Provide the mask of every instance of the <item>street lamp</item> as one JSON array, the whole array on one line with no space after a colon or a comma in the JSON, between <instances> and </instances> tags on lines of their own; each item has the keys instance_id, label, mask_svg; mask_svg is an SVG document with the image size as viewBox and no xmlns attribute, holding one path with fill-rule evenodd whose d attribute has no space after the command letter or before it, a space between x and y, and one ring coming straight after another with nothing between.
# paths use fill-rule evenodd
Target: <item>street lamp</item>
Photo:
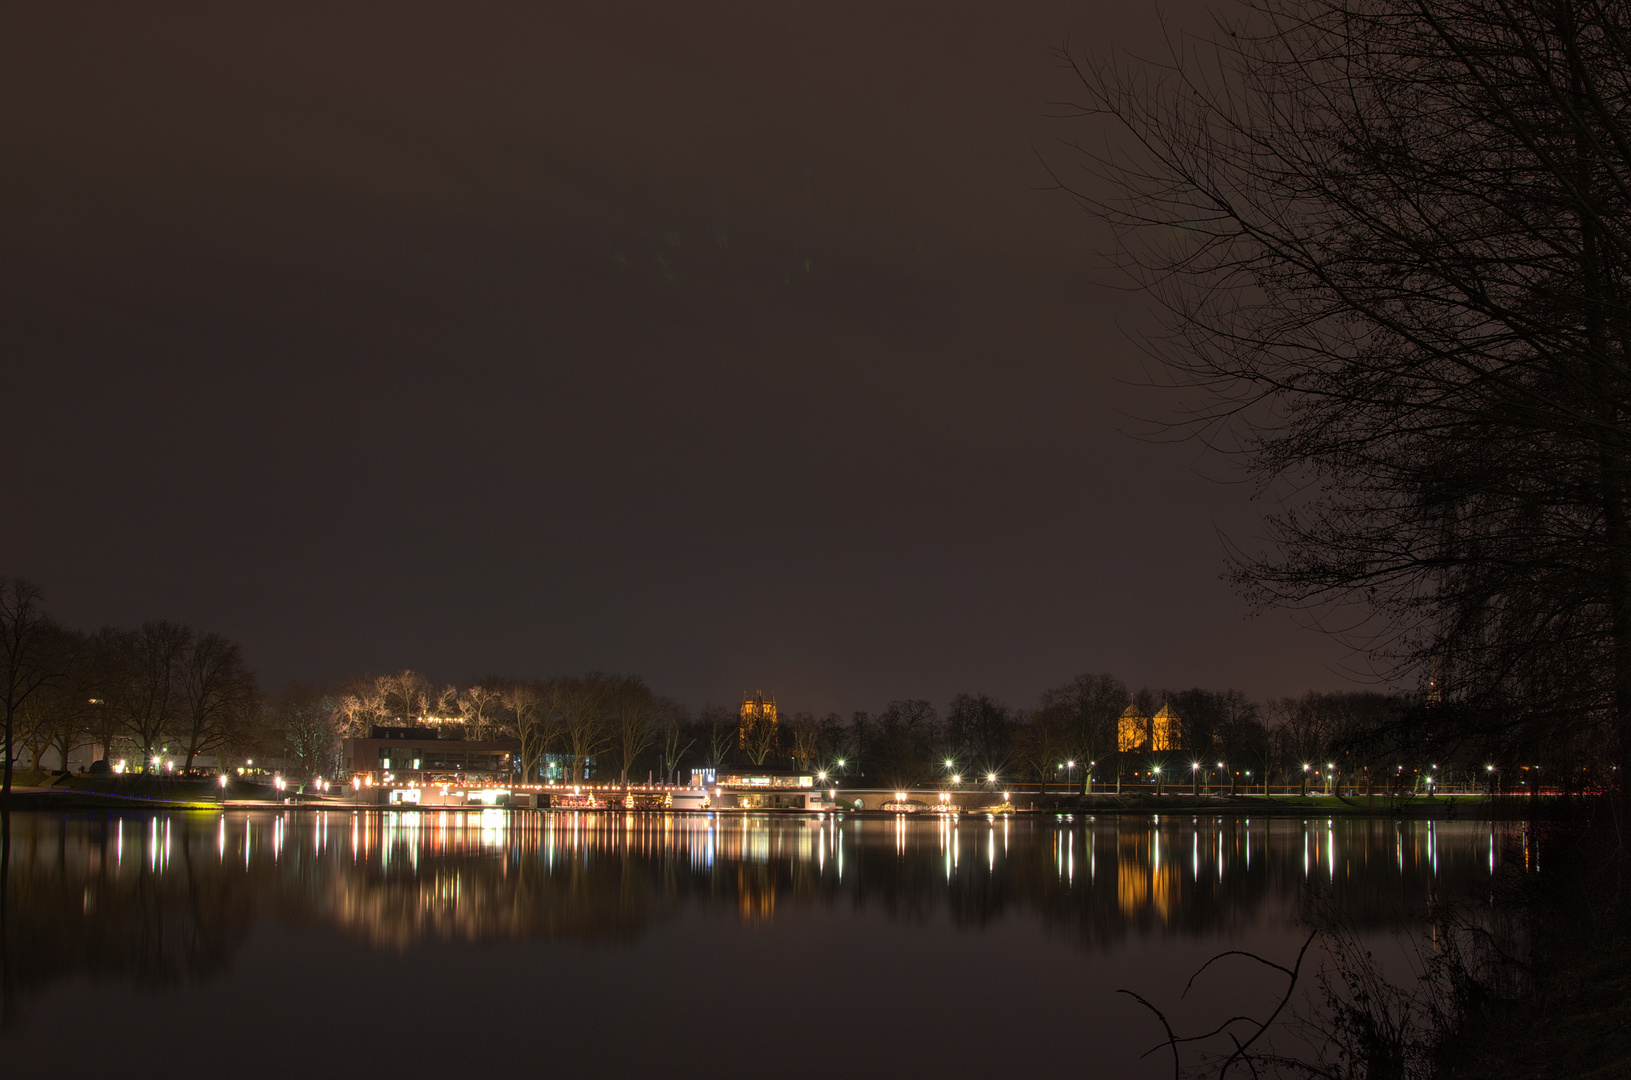
<instances>
[{"instance_id":1,"label":"street lamp","mask_svg":"<svg viewBox=\"0 0 1631 1080\"><path fill-rule=\"evenodd\" d=\"M1156 779L1156 793L1158 796L1163 794L1163 786L1161 776L1161 766L1156 765L1152 767L1152 772Z\"/></svg>"}]
</instances>

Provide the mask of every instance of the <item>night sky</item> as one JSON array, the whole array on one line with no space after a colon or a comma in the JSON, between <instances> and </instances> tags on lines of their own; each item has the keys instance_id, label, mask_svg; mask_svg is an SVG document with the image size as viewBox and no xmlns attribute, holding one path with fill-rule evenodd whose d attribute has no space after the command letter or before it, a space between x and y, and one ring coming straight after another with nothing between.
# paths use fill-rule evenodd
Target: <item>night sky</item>
<instances>
[{"instance_id":1,"label":"night sky","mask_svg":"<svg viewBox=\"0 0 1631 1080\"><path fill-rule=\"evenodd\" d=\"M1108 670L1135 684L1237 686L1259 696L1345 686L1346 651L1280 612L1253 618L1225 580L1220 530L1251 548L1258 533L1250 490L1192 443L1150 442L1127 433L1176 401L1137 386L1148 305L1101 270L1102 228L1050 185L1042 160L1072 167L1062 141L1085 133L1047 114L1072 86L1053 53L1061 46L1157 52L1155 15L1131 3L626 2L169 4L5 4L0 45L0 360L5 370L0 570L36 580L57 617L83 628L170 617L236 637L268 685L415 666L440 682L616 669L696 705L762 687L790 709L873 709L888 699L984 690L1018 705L1080 672Z\"/></svg>"}]
</instances>

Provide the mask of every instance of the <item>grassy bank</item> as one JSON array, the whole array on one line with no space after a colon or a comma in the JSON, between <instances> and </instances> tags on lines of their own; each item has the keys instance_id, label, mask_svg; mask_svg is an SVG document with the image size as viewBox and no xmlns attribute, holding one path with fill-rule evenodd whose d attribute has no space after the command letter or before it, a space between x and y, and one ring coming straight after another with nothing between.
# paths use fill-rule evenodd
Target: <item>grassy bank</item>
<instances>
[{"instance_id":1,"label":"grassy bank","mask_svg":"<svg viewBox=\"0 0 1631 1080\"><path fill-rule=\"evenodd\" d=\"M275 803L279 798L270 786L232 779L224 790L216 781L178 779L140 775L104 776L37 774L31 777L34 783L16 782L12 793L8 806L15 810L63 810L131 808L218 808L223 801Z\"/></svg>"}]
</instances>

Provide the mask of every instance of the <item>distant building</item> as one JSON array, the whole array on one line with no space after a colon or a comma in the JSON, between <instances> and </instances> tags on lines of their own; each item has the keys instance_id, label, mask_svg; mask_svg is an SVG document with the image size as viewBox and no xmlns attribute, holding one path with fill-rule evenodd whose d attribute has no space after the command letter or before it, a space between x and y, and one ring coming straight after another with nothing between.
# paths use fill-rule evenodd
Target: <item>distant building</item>
<instances>
[{"instance_id":1,"label":"distant building","mask_svg":"<svg viewBox=\"0 0 1631 1080\"><path fill-rule=\"evenodd\" d=\"M1118 725L1118 734L1117 749L1123 753L1135 752L1145 749L1149 742L1150 718L1142 714L1135 703L1130 703L1121 715Z\"/></svg>"},{"instance_id":2,"label":"distant building","mask_svg":"<svg viewBox=\"0 0 1631 1080\"><path fill-rule=\"evenodd\" d=\"M1152 728L1151 751L1173 751L1181 749L1181 737L1180 718L1173 712L1169 703L1164 703L1152 720Z\"/></svg>"},{"instance_id":3,"label":"distant building","mask_svg":"<svg viewBox=\"0 0 1631 1080\"><path fill-rule=\"evenodd\" d=\"M488 782L507 783L511 780L520 744L513 740L478 741L459 739L439 739L435 728L376 726L370 730L369 738L349 738L342 741L345 770L350 776L366 779L377 785Z\"/></svg>"},{"instance_id":4,"label":"distant building","mask_svg":"<svg viewBox=\"0 0 1631 1080\"><path fill-rule=\"evenodd\" d=\"M1142 714L1135 703L1130 703L1121 715L1118 724L1117 749L1123 753L1146 751L1155 752L1181 750L1181 719L1171 708L1170 703L1165 703L1153 718Z\"/></svg>"},{"instance_id":5,"label":"distant building","mask_svg":"<svg viewBox=\"0 0 1631 1080\"><path fill-rule=\"evenodd\" d=\"M761 691L750 696L745 693L739 712L739 749L746 749L753 740L762 737L773 745L778 721L776 701L773 695L767 701Z\"/></svg>"},{"instance_id":6,"label":"distant building","mask_svg":"<svg viewBox=\"0 0 1631 1080\"><path fill-rule=\"evenodd\" d=\"M832 808L831 797L828 791L816 788L816 774L794 770L747 768L743 769L720 769L714 772L711 785L705 789L711 792L710 804L716 808L821 810ZM693 785L698 784L704 771L695 769L692 774Z\"/></svg>"}]
</instances>

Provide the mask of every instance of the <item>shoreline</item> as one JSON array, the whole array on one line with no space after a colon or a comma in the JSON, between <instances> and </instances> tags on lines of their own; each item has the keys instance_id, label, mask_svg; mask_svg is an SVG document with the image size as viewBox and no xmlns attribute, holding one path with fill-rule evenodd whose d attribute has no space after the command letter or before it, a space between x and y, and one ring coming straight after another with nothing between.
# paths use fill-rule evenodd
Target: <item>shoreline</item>
<instances>
[{"instance_id":1,"label":"shoreline","mask_svg":"<svg viewBox=\"0 0 1631 1080\"><path fill-rule=\"evenodd\" d=\"M966 807L955 818L1003 817L1029 818L1082 814L1090 816L1192 816L1326 818L1451 821L1590 820L1592 807L1587 799L1545 798L1537 809L1528 796L1428 796L1370 800L1340 796L1285 796L1095 795L1049 796L1013 801L1013 809ZM130 809L214 811L235 810L405 812L481 812L498 808L512 814L562 813L698 814L856 817L860 819L940 818L946 815L933 811L844 810L817 812L798 810L720 808L703 810L663 808L515 808L504 806L393 807L340 800L298 798L291 801L192 798L55 788L14 789L5 809L21 812Z\"/></svg>"}]
</instances>

